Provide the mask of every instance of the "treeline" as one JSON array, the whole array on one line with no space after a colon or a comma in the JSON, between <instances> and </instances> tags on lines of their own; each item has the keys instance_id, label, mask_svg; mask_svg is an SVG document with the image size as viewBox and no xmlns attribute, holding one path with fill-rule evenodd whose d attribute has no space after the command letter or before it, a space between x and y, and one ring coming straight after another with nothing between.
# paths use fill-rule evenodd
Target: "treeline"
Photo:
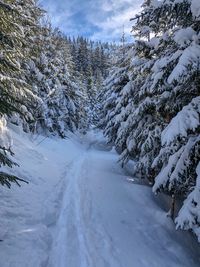
<instances>
[{"instance_id":1,"label":"treeline","mask_svg":"<svg viewBox=\"0 0 200 267\"><path fill-rule=\"evenodd\" d=\"M105 79L108 73L108 67L109 69L111 62L107 60L109 59L107 58L111 56L112 52L117 49L117 45L113 44L105 43L103 43L99 41L92 41L88 39L83 37L79 37L75 38L67 37L66 39L71 51L72 58L75 65L75 69L84 76L85 79L90 78L95 80L94 82L99 79Z\"/></svg>"},{"instance_id":2,"label":"treeline","mask_svg":"<svg viewBox=\"0 0 200 267\"><path fill-rule=\"evenodd\" d=\"M177 226L183 229L192 229L200 239L200 127L200 5L198 1L183 0L177 1L173 0L151 1L146 0L143 5L141 13L134 18L135 23L133 30L135 41L132 47L126 46L117 63L110 72L109 78L106 80L103 95L104 102L103 107L104 111L102 123L105 134L110 142L114 144L120 156L120 161L125 165L130 159L135 161L134 175L143 178L147 178L153 185L153 189L155 193L163 191L169 194L174 198L181 198L186 199L175 221Z\"/></svg>"},{"instance_id":3,"label":"treeline","mask_svg":"<svg viewBox=\"0 0 200 267\"><path fill-rule=\"evenodd\" d=\"M66 39L70 49L70 52L72 56L72 60L74 64L75 75L82 83L84 88L87 95L88 102L87 109L87 118L89 124L96 124L98 120L98 102L97 97L102 90L104 80L108 76L109 70L113 63L114 57L118 50L118 45L114 43L104 43L100 41L92 41L88 39L83 37L79 37L75 38L67 37Z\"/></svg>"},{"instance_id":4,"label":"treeline","mask_svg":"<svg viewBox=\"0 0 200 267\"><path fill-rule=\"evenodd\" d=\"M88 118L89 108L93 99L95 88L99 88L103 78L106 76L109 60L106 49L110 45L90 42L81 37L73 40L72 41L57 30L52 28L50 23L45 21L45 12L42 8L38 6L37 1L33 0L19 1L1 0L0 3L0 165L12 167L14 163L10 157L12 154L10 147L10 139L5 123L10 122L22 126L24 131L49 135L57 135L61 137L65 137L67 131L85 131L89 125ZM15 177L8 175L4 172L0 172L0 183L9 186L11 181L17 181Z\"/></svg>"}]
</instances>

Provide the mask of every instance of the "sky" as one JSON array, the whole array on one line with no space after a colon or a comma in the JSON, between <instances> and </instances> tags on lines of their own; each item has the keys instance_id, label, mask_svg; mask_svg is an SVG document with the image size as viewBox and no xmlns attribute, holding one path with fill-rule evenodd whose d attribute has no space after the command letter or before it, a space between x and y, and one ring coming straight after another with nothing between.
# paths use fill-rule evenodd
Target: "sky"
<instances>
[{"instance_id":1,"label":"sky","mask_svg":"<svg viewBox=\"0 0 200 267\"><path fill-rule=\"evenodd\" d=\"M124 25L125 32L127 41L131 39L131 27L133 23L129 20L136 14L140 11L140 6L143 1L141 0L40 0L40 3L48 13L48 15L54 27L59 27L60 30L67 35L72 36L84 36L89 38L93 40L99 40L112 42L114 41L118 42L122 35Z\"/></svg>"}]
</instances>

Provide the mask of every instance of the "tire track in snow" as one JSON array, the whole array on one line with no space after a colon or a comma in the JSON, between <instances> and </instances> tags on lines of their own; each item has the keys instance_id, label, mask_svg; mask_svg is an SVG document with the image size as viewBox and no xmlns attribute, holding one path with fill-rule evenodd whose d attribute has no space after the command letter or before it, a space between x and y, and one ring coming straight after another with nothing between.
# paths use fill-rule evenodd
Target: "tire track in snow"
<instances>
[{"instance_id":1,"label":"tire track in snow","mask_svg":"<svg viewBox=\"0 0 200 267\"><path fill-rule=\"evenodd\" d=\"M56 226L55 236L54 237L55 239L52 246L52 249L49 261L49 267L65 267L69 266L70 267L81 266L81 261L86 261L82 257L80 251L82 250L81 245L78 229L79 220L77 220L77 210L76 212L77 206L76 201L77 197L75 188L78 176L81 168L82 162L84 158L83 155L79 155L76 160L73 160L71 164L68 166L68 170L65 178L66 180L66 189L63 198L61 210Z\"/></svg>"},{"instance_id":2,"label":"tire track in snow","mask_svg":"<svg viewBox=\"0 0 200 267\"><path fill-rule=\"evenodd\" d=\"M90 265L84 266L85 267L121 267L120 259L117 257L117 253L111 238L106 231L102 225L101 218L97 212L97 208L94 206L91 192L88 188L88 184L89 180L86 178L90 175L91 163L91 155L89 150L85 159L84 164L83 174L84 180L80 178L78 187L79 189L79 215L81 215L81 220L82 228L85 232L85 245L87 249L89 256L90 261Z\"/></svg>"},{"instance_id":3,"label":"tire track in snow","mask_svg":"<svg viewBox=\"0 0 200 267\"><path fill-rule=\"evenodd\" d=\"M66 187L62 203L61 211L56 225L56 229L48 266L49 267L116 267L121 266L115 255L114 246L112 245L112 241L108 236L101 225L100 218L97 218L93 211L96 208L92 206L92 200L91 195L87 187L87 175L89 171L89 160L88 155L89 151L87 150L78 156L68 167L69 168L66 175Z\"/></svg>"}]
</instances>

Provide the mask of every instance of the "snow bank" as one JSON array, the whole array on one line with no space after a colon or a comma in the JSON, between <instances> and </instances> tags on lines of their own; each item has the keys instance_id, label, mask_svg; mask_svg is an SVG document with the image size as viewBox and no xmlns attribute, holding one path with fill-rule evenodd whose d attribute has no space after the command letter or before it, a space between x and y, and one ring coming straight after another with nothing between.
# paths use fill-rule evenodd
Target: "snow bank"
<instances>
[{"instance_id":1,"label":"snow bank","mask_svg":"<svg viewBox=\"0 0 200 267\"><path fill-rule=\"evenodd\" d=\"M16 127L12 132L13 148L16 154L15 159L21 166L12 170L13 173L29 181L29 185L23 184L20 189L15 185L10 189L0 187L0 240L0 267L7 267L101 267L130 267L134 266L141 267L175 266L180 267L198 267L200 261L198 257L199 249L189 233L183 234L179 231L175 231L174 226L163 210L159 209L152 197L151 187L126 182L130 176L117 163L118 155L113 151L108 151L102 133L93 131L84 136L78 135L69 135L69 139L65 140L45 138L41 136L31 138L23 133L20 128Z\"/></svg>"},{"instance_id":2,"label":"snow bank","mask_svg":"<svg viewBox=\"0 0 200 267\"><path fill-rule=\"evenodd\" d=\"M59 212L60 202L62 198L62 193L65 186L65 176L68 169L68 164L81 152L81 146L74 138L65 140L44 138L40 136L33 140L27 135L23 134L19 127L15 127L15 131L11 131L13 142L13 150L15 153L15 161L20 164L19 168L8 169L4 168L6 171L19 176L29 182L29 185L22 184L20 189L14 184L10 190L4 187L0 187L0 192L1 196L0 201L0 239L3 240L0 244L0 266L5 267L32 267L47 266L49 251L52 241L51 225L56 223ZM10 138L4 119L0 123L0 135L5 140L5 135L9 137L6 145L10 144Z\"/></svg>"}]
</instances>

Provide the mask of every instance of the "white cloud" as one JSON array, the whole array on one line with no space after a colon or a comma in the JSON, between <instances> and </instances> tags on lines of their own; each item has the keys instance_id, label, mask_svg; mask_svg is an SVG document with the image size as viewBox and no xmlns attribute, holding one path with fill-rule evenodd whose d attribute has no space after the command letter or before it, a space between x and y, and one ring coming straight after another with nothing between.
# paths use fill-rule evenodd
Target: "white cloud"
<instances>
[{"instance_id":1,"label":"white cloud","mask_svg":"<svg viewBox=\"0 0 200 267\"><path fill-rule=\"evenodd\" d=\"M103 19L101 15L97 16L94 14L90 14L89 18L88 18L94 25L99 27L100 31L93 34L92 39L103 39L110 40L112 39L118 41L120 40L123 30L123 25L124 27L125 33L128 39L131 35L131 30L133 23L134 22L130 22L130 18L131 18L140 11L140 8L141 0L135 1L135 3L134 4L132 0L125 0L111 1L105 0L104 2L103 0L102 8L108 7L106 9L113 12L110 15Z\"/></svg>"},{"instance_id":2,"label":"white cloud","mask_svg":"<svg viewBox=\"0 0 200 267\"><path fill-rule=\"evenodd\" d=\"M122 34L123 24L128 38L130 34L132 23L130 20L139 10L143 0L81 0L41 0L41 2L47 10L50 16L53 25L60 28L64 32L69 35L88 35L93 39L104 40L108 41L119 40Z\"/></svg>"}]
</instances>

